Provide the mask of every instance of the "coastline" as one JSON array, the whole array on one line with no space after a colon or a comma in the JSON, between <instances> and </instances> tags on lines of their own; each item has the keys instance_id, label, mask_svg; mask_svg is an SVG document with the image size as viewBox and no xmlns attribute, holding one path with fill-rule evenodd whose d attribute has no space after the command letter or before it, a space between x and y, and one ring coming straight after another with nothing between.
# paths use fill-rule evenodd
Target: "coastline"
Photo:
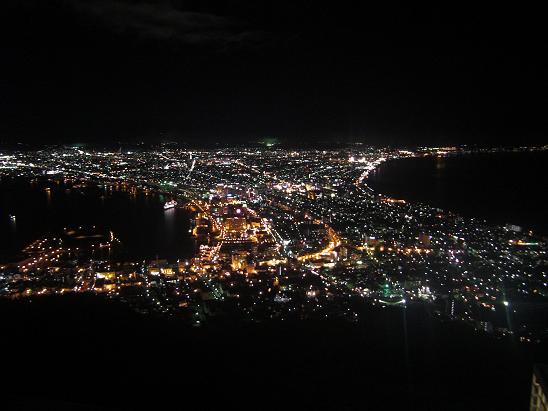
<instances>
[{"instance_id":1,"label":"coastline","mask_svg":"<svg viewBox=\"0 0 548 411\"><path fill-rule=\"evenodd\" d=\"M36 239L50 235L57 235L62 232L64 227L86 227L97 226L114 232L121 240L124 259L140 259L142 255L149 260L157 257L173 259L190 257L194 252L194 242L188 231L190 225L188 213L179 206L165 211L163 205L168 198L177 197L180 201L182 196L170 194L157 188L134 185L108 184L95 181L75 181L40 177L32 180L25 177L8 177L2 179L3 196L2 213L4 218L0 226L7 232L1 242L2 246L1 261L11 261L12 256L19 256L21 249ZM13 220L8 220L7 215L14 216ZM60 215L64 219L58 222Z\"/></svg>"},{"instance_id":2,"label":"coastline","mask_svg":"<svg viewBox=\"0 0 548 411\"><path fill-rule=\"evenodd\" d=\"M457 168L454 159L462 160L475 167L479 159L491 161L500 160L502 156L523 155L544 156L548 155L547 146L539 148L503 149L446 151L441 154L437 152L407 152L402 156L393 156L375 165L374 169L370 170L361 183L362 187L377 195L388 198L401 200L430 207L454 214L464 218L483 221L490 225L497 226L504 226L510 224L521 226L526 231L533 231L537 235L543 238L548 237L548 227L542 219L543 215L540 210L536 210L540 221L535 223L527 213L521 212L509 213L507 203L511 203L516 200L515 190L506 190L506 198L501 195L504 191L501 187L505 175L496 181L483 185L481 191L477 191L475 180L485 179L485 175L464 174L462 179L470 182L470 193L466 190L463 183L457 180L450 173L455 171L451 168ZM499 202L491 201L491 212L499 207L499 214L494 219L487 213L482 213L482 204L476 204L476 208L468 207L462 200L454 201L455 196L444 198L440 189L427 184L435 182L446 187L451 187L451 191L459 192L463 196L471 196L468 202L472 203L476 197L483 198L495 197L503 199ZM519 168L520 173L516 176L516 180L506 184L510 186L515 185L522 190L525 185L519 176L528 174L521 169L532 165L514 159L506 168L508 169ZM437 177L429 176L420 183L416 183L425 175L425 165L421 164L411 167L404 162L429 161L440 161L436 165ZM401 182L395 180L395 174L402 178ZM537 199L533 199L528 205L533 204ZM450 172L446 168L448 163L450 167ZM449 179L453 183L458 184L448 184ZM520 188L516 181L522 183ZM463 165L464 170L470 168ZM529 179L528 184L534 184ZM490 197L485 193L491 193ZM536 175L539 179L543 177Z\"/></svg>"}]
</instances>

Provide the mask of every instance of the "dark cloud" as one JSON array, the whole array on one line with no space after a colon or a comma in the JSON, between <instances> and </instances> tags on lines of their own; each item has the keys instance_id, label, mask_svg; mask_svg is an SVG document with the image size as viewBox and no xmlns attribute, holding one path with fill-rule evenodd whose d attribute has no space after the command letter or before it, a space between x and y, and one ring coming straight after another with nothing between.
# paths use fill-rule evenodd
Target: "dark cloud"
<instances>
[{"instance_id":1,"label":"dark cloud","mask_svg":"<svg viewBox=\"0 0 548 411\"><path fill-rule=\"evenodd\" d=\"M308 1L131 0L4 0L0 6L0 136L55 139L105 139L112 135L123 137L156 136L169 129L179 136L229 140L267 135L291 138L345 137L358 139L363 136L404 141L435 141L448 135L456 141L478 141L501 136L545 136L546 50L539 12L474 7L398 8L380 2L359 6L344 0L325 5Z\"/></svg>"},{"instance_id":2,"label":"dark cloud","mask_svg":"<svg viewBox=\"0 0 548 411\"><path fill-rule=\"evenodd\" d=\"M177 7L168 1L156 1L136 2L119 0L115 1L91 0L70 0L70 4L76 11L94 19L99 23L120 34L136 35L145 39L167 40L190 45L209 46L221 50L244 47L256 47L269 42L272 37L271 33L260 30L253 30L249 28L246 22L210 13L189 11Z\"/></svg>"}]
</instances>

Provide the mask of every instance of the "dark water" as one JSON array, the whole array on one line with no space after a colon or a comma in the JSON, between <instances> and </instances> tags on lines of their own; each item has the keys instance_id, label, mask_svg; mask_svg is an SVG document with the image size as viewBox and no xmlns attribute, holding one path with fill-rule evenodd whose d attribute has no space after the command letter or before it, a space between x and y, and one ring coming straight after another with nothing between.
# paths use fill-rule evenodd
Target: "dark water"
<instances>
[{"instance_id":1,"label":"dark water","mask_svg":"<svg viewBox=\"0 0 548 411\"><path fill-rule=\"evenodd\" d=\"M467 216L485 219L490 222L500 224L510 223L519 225L543 235L548 235L548 214L544 197L548 189L548 152L534 152L532 153L512 153L474 154L442 158L434 157L412 158L391 161L384 164L375 172L370 174L369 183L376 191L397 198L421 202Z\"/></svg>"},{"instance_id":2,"label":"dark water","mask_svg":"<svg viewBox=\"0 0 548 411\"><path fill-rule=\"evenodd\" d=\"M192 256L195 244L189 234L190 216L184 209L163 210L164 195L132 194L123 190L95 187L73 188L69 185L60 184L53 182L30 182L23 180L1 180L0 185L0 257L5 261L11 261L22 248L35 239L48 234L57 235L66 227L74 228L95 226L105 230L111 230L122 243L121 251L123 256L137 259L166 258L172 260ZM15 222L8 218L10 214L17 216ZM45 187L50 187L49 194Z\"/></svg>"}]
</instances>

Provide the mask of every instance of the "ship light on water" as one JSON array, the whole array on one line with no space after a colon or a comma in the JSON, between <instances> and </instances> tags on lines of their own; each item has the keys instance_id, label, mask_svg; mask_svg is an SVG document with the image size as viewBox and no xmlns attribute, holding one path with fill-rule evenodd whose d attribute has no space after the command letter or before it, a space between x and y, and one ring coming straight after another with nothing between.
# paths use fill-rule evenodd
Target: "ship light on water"
<instances>
[{"instance_id":1,"label":"ship light on water","mask_svg":"<svg viewBox=\"0 0 548 411\"><path fill-rule=\"evenodd\" d=\"M168 209L173 208L177 206L177 202L174 200L173 200L166 202L164 205L164 209Z\"/></svg>"}]
</instances>

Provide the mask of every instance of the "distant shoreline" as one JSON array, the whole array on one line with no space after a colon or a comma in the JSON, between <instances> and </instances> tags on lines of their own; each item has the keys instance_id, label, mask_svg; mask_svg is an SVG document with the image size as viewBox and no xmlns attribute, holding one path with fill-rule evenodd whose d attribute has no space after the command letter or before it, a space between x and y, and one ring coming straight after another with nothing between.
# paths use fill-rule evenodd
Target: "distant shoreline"
<instances>
[{"instance_id":1,"label":"distant shoreline","mask_svg":"<svg viewBox=\"0 0 548 411\"><path fill-rule=\"evenodd\" d=\"M452 206L448 204L441 205L436 203L435 198L432 197L419 199L405 192L407 186L401 186L396 192L388 187L394 188L396 185L394 181L379 176L380 172L390 169L390 173L394 173L393 169L394 165L399 164L395 167L401 167L402 161L420 160L422 159L431 161L436 158L449 159L461 158L464 159L472 159L485 156L490 157L502 155L546 155L548 151L544 148L532 150L463 151L452 152L439 157L435 154L419 155L395 158L391 158L378 165L369 175L363 184L376 194L388 197L392 197L415 203L423 204L433 208L437 208L468 218L486 220L488 224L502 226L506 224L515 223L510 221L505 222L493 220L491 217L472 213L468 210L462 210L457 203ZM532 228L534 232L545 238L548 234L548 227L542 229L543 224L540 220L537 224L524 223L518 224L526 230ZM423 187L419 190L422 194L433 191ZM414 171L410 169L407 172L411 173Z\"/></svg>"}]
</instances>

